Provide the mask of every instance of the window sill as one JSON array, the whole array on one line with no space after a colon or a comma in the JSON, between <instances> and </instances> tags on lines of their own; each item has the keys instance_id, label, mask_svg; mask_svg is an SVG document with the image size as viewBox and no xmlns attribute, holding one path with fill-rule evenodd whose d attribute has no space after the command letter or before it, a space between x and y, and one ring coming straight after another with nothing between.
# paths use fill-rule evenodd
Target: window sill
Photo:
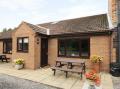
<instances>
[{"instance_id":1,"label":"window sill","mask_svg":"<svg viewBox=\"0 0 120 89\"><path fill-rule=\"evenodd\" d=\"M13 54L11 53L2 53L5 54Z\"/></svg>"},{"instance_id":2,"label":"window sill","mask_svg":"<svg viewBox=\"0 0 120 89\"><path fill-rule=\"evenodd\" d=\"M19 53L28 53L28 51L16 51Z\"/></svg>"}]
</instances>

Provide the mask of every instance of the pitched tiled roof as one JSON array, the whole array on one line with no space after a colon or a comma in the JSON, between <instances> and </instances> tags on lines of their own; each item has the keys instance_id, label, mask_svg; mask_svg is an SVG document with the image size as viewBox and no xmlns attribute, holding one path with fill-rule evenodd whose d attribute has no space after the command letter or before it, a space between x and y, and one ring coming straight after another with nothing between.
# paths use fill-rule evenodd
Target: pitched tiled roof
<instances>
[{"instance_id":1,"label":"pitched tiled roof","mask_svg":"<svg viewBox=\"0 0 120 89\"><path fill-rule=\"evenodd\" d=\"M40 26L50 29L50 35L63 34L67 33L71 33L82 32L80 33L85 32L96 32L107 31L109 30L109 26L107 16L107 14L103 14L99 15L91 16L80 18L72 19L60 21L46 23L42 24L38 24L38 26Z\"/></svg>"},{"instance_id":2,"label":"pitched tiled roof","mask_svg":"<svg viewBox=\"0 0 120 89\"><path fill-rule=\"evenodd\" d=\"M47 28L35 25L25 22L30 28L36 32L43 34L47 34Z\"/></svg>"},{"instance_id":3,"label":"pitched tiled roof","mask_svg":"<svg viewBox=\"0 0 120 89\"><path fill-rule=\"evenodd\" d=\"M28 26L36 32L42 34L47 34L47 30L50 31L50 35L64 34L69 33L78 33L76 32L80 33L95 32L99 32L110 31L109 28L109 26L107 16L106 14L102 14L100 15L91 16L80 18L72 19L59 21L46 23L35 25L25 22ZM0 39L5 39L12 38L12 32L16 30L12 30L12 31L1 32L0 35Z\"/></svg>"},{"instance_id":4,"label":"pitched tiled roof","mask_svg":"<svg viewBox=\"0 0 120 89\"><path fill-rule=\"evenodd\" d=\"M0 39L7 39L12 38L12 32L15 30L9 30L11 31L1 32L0 35Z\"/></svg>"}]
</instances>

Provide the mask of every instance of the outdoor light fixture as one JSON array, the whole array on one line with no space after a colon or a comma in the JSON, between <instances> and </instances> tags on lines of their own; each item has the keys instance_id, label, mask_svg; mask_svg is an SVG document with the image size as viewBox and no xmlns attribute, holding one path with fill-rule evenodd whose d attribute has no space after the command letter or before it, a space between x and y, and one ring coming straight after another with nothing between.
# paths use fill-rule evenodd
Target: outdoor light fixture
<instances>
[{"instance_id":1,"label":"outdoor light fixture","mask_svg":"<svg viewBox=\"0 0 120 89\"><path fill-rule=\"evenodd\" d=\"M37 44L39 44L39 38L37 38Z\"/></svg>"}]
</instances>

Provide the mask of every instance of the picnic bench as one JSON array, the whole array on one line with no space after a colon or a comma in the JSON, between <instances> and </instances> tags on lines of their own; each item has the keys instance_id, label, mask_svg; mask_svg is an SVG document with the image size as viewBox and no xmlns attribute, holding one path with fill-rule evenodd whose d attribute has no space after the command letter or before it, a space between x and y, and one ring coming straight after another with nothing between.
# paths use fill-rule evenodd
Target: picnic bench
<instances>
[{"instance_id":1,"label":"picnic bench","mask_svg":"<svg viewBox=\"0 0 120 89\"><path fill-rule=\"evenodd\" d=\"M7 58L5 54L0 54L0 59L2 62L6 61L4 62L9 62L7 61L11 58Z\"/></svg>"},{"instance_id":2,"label":"picnic bench","mask_svg":"<svg viewBox=\"0 0 120 89\"><path fill-rule=\"evenodd\" d=\"M68 72L76 73L80 74L80 78L82 79L82 75L83 71L82 69L70 69L58 67L55 66L50 68L54 71L54 76L56 72L56 70L64 71L66 74L66 79L68 75Z\"/></svg>"},{"instance_id":3,"label":"picnic bench","mask_svg":"<svg viewBox=\"0 0 120 89\"><path fill-rule=\"evenodd\" d=\"M85 69L86 71L85 61L79 60L67 60L63 59L60 59L56 60L56 65L50 68L54 71L54 76L56 72L56 70L64 71L66 74L66 79L68 75L68 72L76 73L80 74L80 78L82 79L82 74L86 72ZM75 63L79 64L80 65L78 69L74 69L73 67L77 65ZM62 67L64 66L68 66L66 68Z\"/></svg>"},{"instance_id":4,"label":"picnic bench","mask_svg":"<svg viewBox=\"0 0 120 89\"><path fill-rule=\"evenodd\" d=\"M79 64L80 68L82 67L84 74L86 71L85 61L83 60L71 60L67 59L69 60L62 59L58 59L57 61L56 59L56 65L54 66L59 67L63 67L61 66L67 65L68 70L69 69L71 69L75 66L78 66Z\"/></svg>"}]
</instances>

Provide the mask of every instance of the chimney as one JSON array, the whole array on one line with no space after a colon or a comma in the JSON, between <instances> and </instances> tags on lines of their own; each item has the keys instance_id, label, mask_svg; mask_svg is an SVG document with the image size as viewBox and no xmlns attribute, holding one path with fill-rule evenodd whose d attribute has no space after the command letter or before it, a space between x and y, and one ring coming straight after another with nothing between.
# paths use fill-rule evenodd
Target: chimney
<instances>
[{"instance_id":1,"label":"chimney","mask_svg":"<svg viewBox=\"0 0 120 89\"><path fill-rule=\"evenodd\" d=\"M120 0L117 0L117 3L116 4L117 4L117 18L118 18L118 25L120 25ZM119 27L120 27L120 26Z\"/></svg>"},{"instance_id":2,"label":"chimney","mask_svg":"<svg viewBox=\"0 0 120 89\"><path fill-rule=\"evenodd\" d=\"M50 29L47 29L47 35L50 35Z\"/></svg>"},{"instance_id":3,"label":"chimney","mask_svg":"<svg viewBox=\"0 0 120 89\"><path fill-rule=\"evenodd\" d=\"M112 20L111 22L110 15L108 13L107 15L109 27L109 29L112 29L113 27Z\"/></svg>"}]
</instances>

